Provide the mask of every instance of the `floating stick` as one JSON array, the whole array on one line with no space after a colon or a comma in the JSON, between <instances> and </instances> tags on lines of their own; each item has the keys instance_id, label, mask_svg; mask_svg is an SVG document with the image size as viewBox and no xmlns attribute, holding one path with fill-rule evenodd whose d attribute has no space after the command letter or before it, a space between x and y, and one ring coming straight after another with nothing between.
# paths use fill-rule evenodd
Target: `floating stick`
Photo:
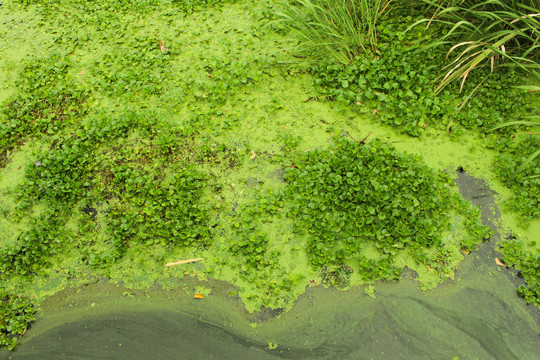
<instances>
[{"instance_id":1,"label":"floating stick","mask_svg":"<svg viewBox=\"0 0 540 360\"><path fill-rule=\"evenodd\" d=\"M168 266L173 266L190 263L199 261L205 259L203 258L195 258L193 259L188 259L175 262L166 263L164 266L170 267Z\"/></svg>"}]
</instances>

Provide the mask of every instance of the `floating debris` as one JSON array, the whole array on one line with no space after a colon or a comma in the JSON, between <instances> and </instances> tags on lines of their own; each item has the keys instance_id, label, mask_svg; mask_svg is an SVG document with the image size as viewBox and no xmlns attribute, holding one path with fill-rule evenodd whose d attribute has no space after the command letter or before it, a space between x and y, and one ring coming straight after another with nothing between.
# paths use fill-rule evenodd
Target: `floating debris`
<instances>
[{"instance_id":1,"label":"floating debris","mask_svg":"<svg viewBox=\"0 0 540 360\"><path fill-rule=\"evenodd\" d=\"M165 55L170 53L169 49L166 47L165 48L165 43L166 42L162 41L160 43L160 49L161 53Z\"/></svg>"},{"instance_id":2,"label":"floating debris","mask_svg":"<svg viewBox=\"0 0 540 360\"><path fill-rule=\"evenodd\" d=\"M495 260L496 264L503 267L507 267L507 265L498 258L495 258Z\"/></svg>"},{"instance_id":3,"label":"floating debris","mask_svg":"<svg viewBox=\"0 0 540 360\"><path fill-rule=\"evenodd\" d=\"M170 267L168 266L173 266L190 263L199 261L205 259L203 258L196 258L192 259L188 259L175 262L170 262L165 264L164 266Z\"/></svg>"}]
</instances>

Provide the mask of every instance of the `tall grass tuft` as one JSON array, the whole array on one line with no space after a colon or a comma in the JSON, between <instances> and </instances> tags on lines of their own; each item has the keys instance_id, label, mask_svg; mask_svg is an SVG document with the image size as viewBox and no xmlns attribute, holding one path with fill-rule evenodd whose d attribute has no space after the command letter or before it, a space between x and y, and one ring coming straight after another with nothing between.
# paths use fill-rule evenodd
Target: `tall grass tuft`
<instances>
[{"instance_id":1,"label":"tall grass tuft","mask_svg":"<svg viewBox=\"0 0 540 360\"><path fill-rule=\"evenodd\" d=\"M342 63L349 63L363 53L373 51L377 43L377 35L376 26L378 21L385 13L392 0L282 0L282 11L279 15L279 21L297 35L299 50L307 51L312 55L319 58L330 57Z\"/></svg>"},{"instance_id":2,"label":"tall grass tuft","mask_svg":"<svg viewBox=\"0 0 540 360\"><path fill-rule=\"evenodd\" d=\"M428 25L435 21L447 24L450 30L431 46L452 44L448 54L452 59L445 69L445 74L436 89L438 91L454 81L461 81L461 89L472 70L488 66L492 72L497 68L504 66L518 67L527 71L540 70L540 0L487 0L483 1L467 0L419 0L431 14L430 18L422 20L417 23L426 22Z\"/></svg>"}]
</instances>

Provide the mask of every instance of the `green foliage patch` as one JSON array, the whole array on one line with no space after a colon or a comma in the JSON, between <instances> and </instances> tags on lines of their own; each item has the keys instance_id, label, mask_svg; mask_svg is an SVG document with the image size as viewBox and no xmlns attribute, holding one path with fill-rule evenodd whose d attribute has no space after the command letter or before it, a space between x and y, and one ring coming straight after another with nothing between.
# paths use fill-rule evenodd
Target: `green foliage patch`
<instances>
[{"instance_id":1,"label":"green foliage patch","mask_svg":"<svg viewBox=\"0 0 540 360\"><path fill-rule=\"evenodd\" d=\"M99 0L95 1L73 0L68 1L70 6L79 11L87 11L108 13L138 11L149 11L159 9L157 8L171 4L187 13L191 13L195 10L208 6L216 5L225 2L222 0L172 0L168 1L160 0ZM39 4L46 8L53 9L57 6L62 5L67 2L63 0L50 0L46 1L26 0L16 0L20 3L26 5Z\"/></svg>"},{"instance_id":2,"label":"green foliage patch","mask_svg":"<svg viewBox=\"0 0 540 360\"><path fill-rule=\"evenodd\" d=\"M189 164L189 146L176 146L182 139L182 134L171 132L175 142L167 142L167 126L160 126L154 118L130 112L115 115L101 114L91 116L73 130L56 139L51 148L36 154L37 161L26 168L25 176L17 191L19 199L19 212L28 211L33 205L44 201L50 209L72 209L78 204L84 204L78 211L81 217L89 216L82 208L105 211L109 248L98 257L94 252L91 260L92 266L100 268L121 258L132 240L147 245L158 243L171 246L187 246L197 243L203 245L208 238L208 217L206 207L198 202L206 185L207 176ZM23 274L27 272L29 266L36 267L42 265L57 243L58 220L55 215L52 222L51 218L35 220L37 228L21 235L15 245L1 250L3 266ZM129 138L137 130L138 139ZM65 223L67 217L61 217Z\"/></svg>"},{"instance_id":3,"label":"green foliage patch","mask_svg":"<svg viewBox=\"0 0 540 360\"><path fill-rule=\"evenodd\" d=\"M228 244L229 251L235 255L242 255L246 260L248 265L254 269L262 270L267 267L275 267L277 264L276 259L281 251L277 250L270 253L268 246L269 241L268 236L263 229L263 225L271 220L272 217L279 216L283 210L284 203L282 198L283 194L276 194L268 193L263 196L258 196L251 202L242 206L238 212L236 220L233 224L233 229L237 236Z\"/></svg>"},{"instance_id":4,"label":"green foliage patch","mask_svg":"<svg viewBox=\"0 0 540 360\"><path fill-rule=\"evenodd\" d=\"M382 123L397 127L400 131L413 136L420 136L426 127L434 127L438 129L451 129L458 134L465 129L479 129L484 132L506 121L531 111L531 106L523 94L510 88L519 81L516 73L510 70L492 74L486 69L477 71L469 77L472 84L484 81L484 86L476 90L476 95L468 100L464 106L459 106L468 98L459 95L458 85L451 86L439 93L435 92L433 82L439 75L439 69L444 60L445 49L430 49L430 51L419 51L420 47L434 36L431 32L412 31L402 34L404 22L400 25L389 21L380 25L384 36L380 45L380 56L366 56L358 59L350 64L342 64L324 61L312 66L316 86L320 94L325 95L328 99L340 102L362 111L376 111L375 115ZM467 93L472 90L468 84L465 89Z\"/></svg>"},{"instance_id":5,"label":"green foliage patch","mask_svg":"<svg viewBox=\"0 0 540 360\"><path fill-rule=\"evenodd\" d=\"M17 0L17 2L26 5L40 5L45 15L51 16L58 15L62 18L75 17L75 20L87 19L91 22L96 21L102 21L107 18L113 18L115 14L138 13L144 16L144 13L165 9L169 10L171 8L182 14L189 14L206 8L219 6L227 2L232 2L232 0L96 0L92 1L76 0L49 0L45 1L35 0ZM71 15L66 11L68 8L71 12ZM106 21L100 24L107 25Z\"/></svg>"},{"instance_id":6,"label":"green foliage patch","mask_svg":"<svg viewBox=\"0 0 540 360\"><path fill-rule=\"evenodd\" d=\"M510 137L497 139L493 146L501 152L496 156L493 166L500 180L508 187L513 190L514 195L507 201L507 206L518 214L522 221L522 225L526 226L529 220L540 218L540 157L535 157L529 162L522 171L516 171L526 160L540 148L540 139L538 136L530 135L520 141L518 141Z\"/></svg>"},{"instance_id":7,"label":"green foliage patch","mask_svg":"<svg viewBox=\"0 0 540 360\"><path fill-rule=\"evenodd\" d=\"M226 250L238 262L233 266L238 272L239 276L257 289L259 295L250 295L259 297L262 306L275 308L282 307L284 303L294 300L298 293L303 291L305 275L281 265L286 251L284 247L290 235L282 228L276 229L276 222L283 226L287 224L282 221L288 202L283 191L273 191L268 189L256 195L249 201L233 211L231 238L225 245ZM228 266L231 261L227 261Z\"/></svg>"},{"instance_id":8,"label":"green foliage patch","mask_svg":"<svg viewBox=\"0 0 540 360\"><path fill-rule=\"evenodd\" d=\"M6 346L12 351L18 343L18 337L23 335L26 331L30 323L35 320L35 310L31 301L31 300L23 296L18 296L6 293L3 289L0 289L0 346Z\"/></svg>"},{"instance_id":9,"label":"green foliage patch","mask_svg":"<svg viewBox=\"0 0 540 360\"><path fill-rule=\"evenodd\" d=\"M232 2L232 0L171 0L171 3L177 8L185 13L190 14L196 11L209 7L213 7L221 5L228 2Z\"/></svg>"},{"instance_id":10,"label":"green foliage patch","mask_svg":"<svg viewBox=\"0 0 540 360\"><path fill-rule=\"evenodd\" d=\"M536 247L536 241L531 244L532 248L525 248L522 242L516 239L510 239L505 241L501 244L501 248L504 255L504 259L507 265L515 267L519 272L519 276L522 277L526 284L518 287L518 294L524 298L527 303L532 303L540 307L540 250Z\"/></svg>"},{"instance_id":11,"label":"green foliage patch","mask_svg":"<svg viewBox=\"0 0 540 360\"><path fill-rule=\"evenodd\" d=\"M18 80L17 85L19 89L18 95L8 101L1 107L5 120L0 123L0 166L4 166L7 158L7 152L25 141L29 138L55 134L64 128L75 123L77 118L84 116L88 108L87 103L89 95L89 91L73 86L68 73L70 66L68 57L58 53L53 53L50 57L27 60Z\"/></svg>"},{"instance_id":12,"label":"green foliage patch","mask_svg":"<svg viewBox=\"0 0 540 360\"><path fill-rule=\"evenodd\" d=\"M113 95L117 96L125 93L141 95L141 93L150 95L154 94L158 94L164 91L164 83L169 73L167 67L170 57L168 52L162 51L160 41L154 37L150 36L145 37L141 36L127 38L112 47L98 59L95 62L94 70L96 78L92 80L94 86L99 90L103 90L109 95ZM130 32L127 28L125 32Z\"/></svg>"},{"instance_id":13,"label":"green foliage patch","mask_svg":"<svg viewBox=\"0 0 540 360\"><path fill-rule=\"evenodd\" d=\"M18 199L17 206L3 214L16 222L28 218L29 228L13 239L4 239L0 251L0 280L6 281L15 276L22 279L45 275L48 268L61 269L65 257L76 258L77 265L86 275L75 272L76 276L109 276L110 272L131 248L161 248L170 250L184 248L203 249L210 244L210 223L208 209L201 201L210 176L196 168L194 164L211 163L218 167L223 160L229 168L232 155L225 159L223 155L228 149L210 142L198 147L193 139L149 113L128 111L98 111L90 114L75 125L55 134L45 147L35 153L26 168L23 180L11 195ZM14 347L17 342L5 343Z\"/></svg>"},{"instance_id":14,"label":"green foliage patch","mask_svg":"<svg viewBox=\"0 0 540 360\"><path fill-rule=\"evenodd\" d=\"M428 264L437 261L427 253L427 249L444 247L443 233L450 228L453 211L459 212L476 224L479 215L463 204L458 195L450 191L448 178L442 173L435 174L415 157L401 154L393 147L378 140L367 144L343 138L337 140L336 146L329 150L312 150L294 160L294 167L286 172L287 196L295 200L288 215L295 221L296 231L309 234L306 249L311 264L317 268L329 266L335 269L347 264L360 269L363 279L396 279L402 270L394 267L395 256L405 250L420 263ZM468 226L468 234L460 246L471 249L483 240L490 237L490 229L482 226L476 227Z\"/></svg>"},{"instance_id":15,"label":"green foliage patch","mask_svg":"<svg viewBox=\"0 0 540 360\"><path fill-rule=\"evenodd\" d=\"M30 229L19 235L14 244L0 249L0 275L6 275L14 273L18 273L23 275L39 273L41 269L49 264L50 257L60 252L67 239L65 230L61 227L64 216L53 210L32 219Z\"/></svg>"}]
</instances>

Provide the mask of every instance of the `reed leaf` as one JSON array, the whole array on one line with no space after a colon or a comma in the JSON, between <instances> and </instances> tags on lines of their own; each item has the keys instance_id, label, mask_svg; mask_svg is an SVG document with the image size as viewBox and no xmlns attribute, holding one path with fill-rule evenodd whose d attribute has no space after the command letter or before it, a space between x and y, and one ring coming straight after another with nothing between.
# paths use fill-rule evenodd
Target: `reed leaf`
<instances>
[{"instance_id":1,"label":"reed leaf","mask_svg":"<svg viewBox=\"0 0 540 360\"><path fill-rule=\"evenodd\" d=\"M529 156L517 169L517 173L519 173L530 163L538 156L540 155L540 149L538 149L538 150Z\"/></svg>"},{"instance_id":2,"label":"reed leaf","mask_svg":"<svg viewBox=\"0 0 540 360\"><path fill-rule=\"evenodd\" d=\"M432 14L430 18L424 19L413 24L410 28L422 23L429 25L433 22L438 22L448 26L448 32L426 49L436 46L446 46L450 43L457 43L450 48L448 55L465 46L446 67L447 71L442 77L435 91L440 91L454 81L461 81L460 92L470 72L478 68L489 65L492 72L503 66L518 67L525 71L530 72L535 69L540 70L540 18L539 1L535 0L506 1L492 0L483 1L463 0L459 1L453 0L421 0L420 3Z\"/></svg>"},{"instance_id":3,"label":"reed leaf","mask_svg":"<svg viewBox=\"0 0 540 360\"><path fill-rule=\"evenodd\" d=\"M521 120L519 121L514 121L506 122L490 129L489 131L493 131L498 129L510 126L517 125L537 126L540 125L540 121L531 121ZM536 118L540 118L540 117L534 117Z\"/></svg>"}]
</instances>

